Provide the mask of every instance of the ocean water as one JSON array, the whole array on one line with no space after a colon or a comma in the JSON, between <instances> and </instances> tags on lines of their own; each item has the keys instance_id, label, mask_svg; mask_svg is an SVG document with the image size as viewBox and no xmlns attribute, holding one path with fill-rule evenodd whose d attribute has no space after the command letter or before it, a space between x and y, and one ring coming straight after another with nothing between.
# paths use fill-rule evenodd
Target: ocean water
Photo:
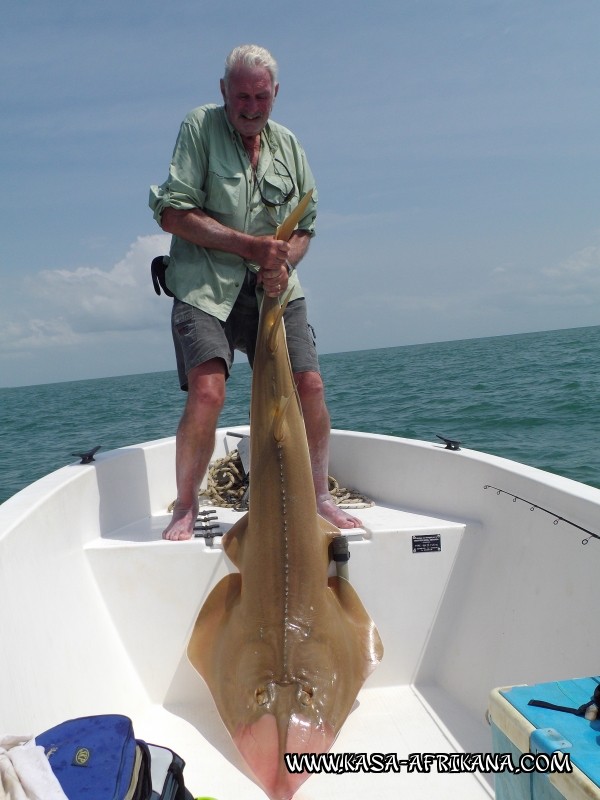
<instances>
[{"instance_id":1,"label":"ocean water","mask_svg":"<svg viewBox=\"0 0 600 800\"><path fill-rule=\"evenodd\" d=\"M436 442L436 434L460 440L465 447L506 457L600 487L600 326L593 327L322 355L321 363L333 427L390 434ZM76 460L70 455L100 445L105 450L175 434L185 398L174 371L15 388L0 389L0 502L43 475ZM248 364L236 364L233 369L220 425L247 424L251 374Z\"/></svg>"}]
</instances>

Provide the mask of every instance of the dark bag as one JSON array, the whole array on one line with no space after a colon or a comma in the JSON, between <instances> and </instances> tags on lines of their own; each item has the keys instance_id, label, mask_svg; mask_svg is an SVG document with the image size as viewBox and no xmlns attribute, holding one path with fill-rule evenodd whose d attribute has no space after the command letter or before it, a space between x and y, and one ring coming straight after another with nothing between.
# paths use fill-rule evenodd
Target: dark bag
<instances>
[{"instance_id":1,"label":"dark bag","mask_svg":"<svg viewBox=\"0 0 600 800\"><path fill-rule=\"evenodd\" d=\"M194 800L185 787L183 773L185 763L180 756L168 748L147 743L151 768L151 800ZM144 745L141 741L137 744Z\"/></svg>"},{"instance_id":2,"label":"dark bag","mask_svg":"<svg viewBox=\"0 0 600 800\"><path fill-rule=\"evenodd\" d=\"M154 258L151 264L151 275L155 293L160 296L161 292L170 297L175 297L166 284L166 270L168 266L168 257L159 256ZM167 263L164 262L166 258Z\"/></svg>"}]
</instances>

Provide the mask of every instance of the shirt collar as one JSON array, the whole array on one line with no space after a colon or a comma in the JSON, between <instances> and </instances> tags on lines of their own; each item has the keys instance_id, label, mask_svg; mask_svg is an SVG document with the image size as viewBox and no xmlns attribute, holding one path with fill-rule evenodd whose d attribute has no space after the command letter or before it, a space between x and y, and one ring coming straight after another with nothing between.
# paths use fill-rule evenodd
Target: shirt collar
<instances>
[{"instance_id":1,"label":"shirt collar","mask_svg":"<svg viewBox=\"0 0 600 800\"><path fill-rule=\"evenodd\" d=\"M273 155L279 147L276 142L271 129L270 120L269 120L261 133L261 140L266 142L267 146ZM241 145L241 138L238 132L228 118L225 106L223 104L222 108L225 121L230 134L233 141L238 141Z\"/></svg>"}]
</instances>

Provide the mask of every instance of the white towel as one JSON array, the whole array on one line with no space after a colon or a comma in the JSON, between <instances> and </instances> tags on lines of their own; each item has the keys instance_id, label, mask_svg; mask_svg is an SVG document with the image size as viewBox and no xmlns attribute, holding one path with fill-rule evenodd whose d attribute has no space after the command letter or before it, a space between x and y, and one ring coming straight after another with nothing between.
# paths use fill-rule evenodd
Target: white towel
<instances>
[{"instance_id":1,"label":"white towel","mask_svg":"<svg viewBox=\"0 0 600 800\"><path fill-rule=\"evenodd\" d=\"M19 736L5 736L0 739L0 800L67 800L58 780L52 771L43 747L36 745L33 737Z\"/></svg>"}]
</instances>

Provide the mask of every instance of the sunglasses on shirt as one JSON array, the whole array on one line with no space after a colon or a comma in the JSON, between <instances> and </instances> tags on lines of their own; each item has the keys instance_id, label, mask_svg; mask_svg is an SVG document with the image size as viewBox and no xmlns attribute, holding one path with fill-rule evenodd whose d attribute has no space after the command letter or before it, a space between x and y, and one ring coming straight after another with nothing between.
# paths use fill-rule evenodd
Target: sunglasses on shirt
<instances>
[{"instance_id":1,"label":"sunglasses on shirt","mask_svg":"<svg viewBox=\"0 0 600 800\"><path fill-rule=\"evenodd\" d=\"M296 192L296 187L291 174L285 163L278 159L273 160L276 175L283 178L287 177L291 184L291 189L288 191L280 202L275 202L266 198L263 194L260 187L260 183L256 181L257 188L261 199L264 205L270 208L274 208L282 206L289 202ZM282 165L284 172L279 172L276 165Z\"/></svg>"}]
</instances>

